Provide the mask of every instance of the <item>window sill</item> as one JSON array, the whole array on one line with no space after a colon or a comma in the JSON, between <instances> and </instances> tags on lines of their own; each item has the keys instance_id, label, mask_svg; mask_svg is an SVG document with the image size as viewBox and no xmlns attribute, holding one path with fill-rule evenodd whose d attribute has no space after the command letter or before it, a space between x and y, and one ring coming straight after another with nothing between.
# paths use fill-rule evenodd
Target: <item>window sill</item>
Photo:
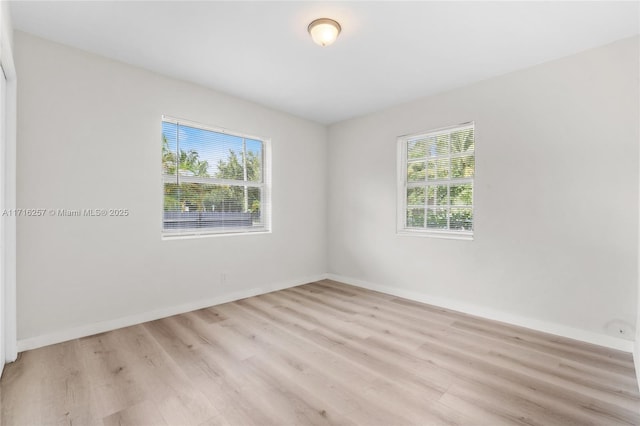
<instances>
[{"instance_id":1,"label":"window sill","mask_svg":"<svg viewBox=\"0 0 640 426\"><path fill-rule=\"evenodd\" d=\"M404 237L419 237L440 238L444 239L465 240L470 241L474 240L473 232L447 231L428 230L416 229L405 229L407 228L397 230L397 235Z\"/></svg>"},{"instance_id":2,"label":"window sill","mask_svg":"<svg viewBox=\"0 0 640 426\"><path fill-rule=\"evenodd\" d=\"M230 230L223 232L212 232L190 233L186 232L182 233L176 233L164 232L160 235L162 240L173 240L196 239L206 238L213 237L228 237L252 235L257 235L272 234L271 230L263 229L259 230L251 230L253 231L240 230L236 231Z\"/></svg>"}]
</instances>

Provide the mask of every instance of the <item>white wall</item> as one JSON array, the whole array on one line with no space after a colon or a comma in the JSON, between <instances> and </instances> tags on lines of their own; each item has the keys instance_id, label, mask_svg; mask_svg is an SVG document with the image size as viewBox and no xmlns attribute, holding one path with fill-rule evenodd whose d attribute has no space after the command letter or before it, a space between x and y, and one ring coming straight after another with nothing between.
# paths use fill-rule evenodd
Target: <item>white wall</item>
<instances>
[{"instance_id":1,"label":"white wall","mask_svg":"<svg viewBox=\"0 0 640 426\"><path fill-rule=\"evenodd\" d=\"M635 340L633 350L633 355L636 374L639 390L640 388L640 233L638 239L639 248L638 267L638 278L637 283L638 287L637 294L637 311L636 329ZM640 214L638 218L640 221ZM639 185L639 191L640 189L640 183ZM640 232L640 227L639 226L639 231ZM640 196L639 199L640 202Z\"/></svg>"},{"instance_id":2,"label":"white wall","mask_svg":"<svg viewBox=\"0 0 640 426\"><path fill-rule=\"evenodd\" d=\"M338 278L525 325L631 350L636 318L638 269L638 141L639 129L638 38L633 38L462 88L331 126L329 130L329 272ZM474 120L476 126L475 241L396 236L396 136L467 122ZM615 340L622 326L627 342Z\"/></svg>"},{"instance_id":3,"label":"white wall","mask_svg":"<svg viewBox=\"0 0 640 426\"><path fill-rule=\"evenodd\" d=\"M182 82L18 32L15 37L17 70L19 74L18 119L18 205L22 208L129 208L130 218L55 217L18 218L18 337L24 349L141 320L265 290L307 282L326 272L326 127L188 83ZM162 196L160 173L161 114L165 114L272 139L273 222L271 234L162 241L160 237ZM221 271L227 273L227 285L220 284Z\"/></svg>"},{"instance_id":4,"label":"white wall","mask_svg":"<svg viewBox=\"0 0 640 426\"><path fill-rule=\"evenodd\" d=\"M615 346L622 327L630 349L638 297L638 39L627 40L331 126L328 137L325 127L232 97L17 32L16 59L20 77L19 98L18 205L23 208L66 208L127 207L133 212L129 218L20 218L18 222L18 336L24 349L249 294L316 279L328 270L336 278L542 329ZM223 237L171 241L160 241L159 119L162 113L271 138L273 142L273 234ZM395 232L396 136L468 121L476 120L477 157L475 241L465 241L397 236ZM220 285L220 272L228 274L228 284Z\"/></svg>"},{"instance_id":5,"label":"white wall","mask_svg":"<svg viewBox=\"0 0 640 426\"><path fill-rule=\"evenodd\" d=\"M637 382L640 390L640 227L639 225L638 244L639 249L638 254L638 275L637 284L638 288L637 293L637 311L636 330L635 341L633 350L633 354L636 373ZM640 144L640 137L637 142ZM640 181L639 183L639 192L640 190ZM640 222L640 213L638 219ZM640 194L639 196L639 204L640 202ZM638 116L639 121L640 120L640 116Z\"/></svg>"}]
</instances>

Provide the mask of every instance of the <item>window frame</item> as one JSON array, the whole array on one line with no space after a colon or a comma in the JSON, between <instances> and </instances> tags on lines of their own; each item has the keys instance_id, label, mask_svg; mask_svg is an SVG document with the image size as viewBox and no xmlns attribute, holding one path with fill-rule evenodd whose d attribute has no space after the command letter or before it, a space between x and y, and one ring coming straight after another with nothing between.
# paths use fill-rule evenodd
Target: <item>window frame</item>
<instances>
[{"instance_id":1,"label":"window frame","mask_svg":"<svg viewBox=\"0 0 640 426\"><path fill-rule=\"evenodd\" d=\"M242 187L256 187L261 188L261 206L267 206L261 211L262 221L262 226L243 227L199 228L187 228L176 230L165 230L164 225L164 186L171 176L164 174L162 161L159 161L160 167L160 188L161 192L160 203L160 227L162 240L172 240L211 237L268 234L272 232L271 214L272 210L271 183L271 139L231 130L220 127L208 125L167 115L162 115L160 123L165 122L247 139L256 140L262 142L262 181L260 182L213 178L211 177L180 176L180 181L187 183L197 183L219 185L230 185ZM160 134L162 138L162 129Z\"/></svg>"},{"instance_id":2,"label":"window frame","mask_svg":"<svg viewBox=\"0 0 640 426\"><path fill-rule=\"evenodd\" d=\"M474 166L474 174L472 178L460 178L452 179L450 175L447 179L427 181L425 177L425 182L442 183L446 182L449 186L453 182L472 183L472 202L470 207L473 215L473 225L471 230L434 229L407 227L407 191L409 184L407 176L408 170L408 157L407 144L410 140L435 136L469 128L474 129L474 148L473 152L474 162L476 157L476 141L475 122L471 121L455 125L399 136L397 140L397 209L396 232L398 236L416 236L464 240L473 240L475 229L475 203L476 171ZM448 195L448 203L446 207L450 212L451 206L451 201ZM452 159L450 149L446 158Z\"/></svg>"}]
</instances>

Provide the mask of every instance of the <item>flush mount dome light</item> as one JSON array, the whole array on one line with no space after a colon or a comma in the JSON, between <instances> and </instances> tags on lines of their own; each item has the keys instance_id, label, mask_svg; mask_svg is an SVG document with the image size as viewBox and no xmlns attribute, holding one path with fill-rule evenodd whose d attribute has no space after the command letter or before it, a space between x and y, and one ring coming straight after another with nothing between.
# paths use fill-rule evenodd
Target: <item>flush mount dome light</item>
<instances>
[{"instance_id":1,"label":"flush mount dome light","mask_svg":"<svg viewBox=\"0 0 640 426\"><path fill-rule=\"evenodd\" d=\"M308 31L314 42L323 47L332 44L337 38L341 30L341 26L337 21L327 18L320 18L311 22L308 27Z\"/></svg>"}]
</instances>

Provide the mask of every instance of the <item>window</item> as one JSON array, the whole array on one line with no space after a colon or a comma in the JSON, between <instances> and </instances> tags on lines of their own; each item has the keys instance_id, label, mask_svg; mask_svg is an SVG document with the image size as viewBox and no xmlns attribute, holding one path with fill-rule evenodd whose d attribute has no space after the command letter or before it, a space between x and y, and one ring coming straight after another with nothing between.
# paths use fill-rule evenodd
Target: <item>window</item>
<instances>
[{"instance_id":1,"label":"window","mask_svg":"<svg viewBox=\"0 0 640 426\"><path fill-rule=\"evenodd\" d=\"M268 140L226 131L167 117L163 117L162 124L163 230L163 236L241 233L269 230L270 197L268 173Z\"/></svg>"},{"instance_id":2,"label":"window","mask_svg":"<svg viewBox=\"0 0 640 426\"><path fill-rule=\"evenodd\" d=\"M399 188L398 201L398 232L438 236L446 236L471 239L473 234L473 192L475 169L475 155L474 124L470 123L420 134L399 137L398 142L399 174L398 184Z\"/></svg>"}]
</instances>

